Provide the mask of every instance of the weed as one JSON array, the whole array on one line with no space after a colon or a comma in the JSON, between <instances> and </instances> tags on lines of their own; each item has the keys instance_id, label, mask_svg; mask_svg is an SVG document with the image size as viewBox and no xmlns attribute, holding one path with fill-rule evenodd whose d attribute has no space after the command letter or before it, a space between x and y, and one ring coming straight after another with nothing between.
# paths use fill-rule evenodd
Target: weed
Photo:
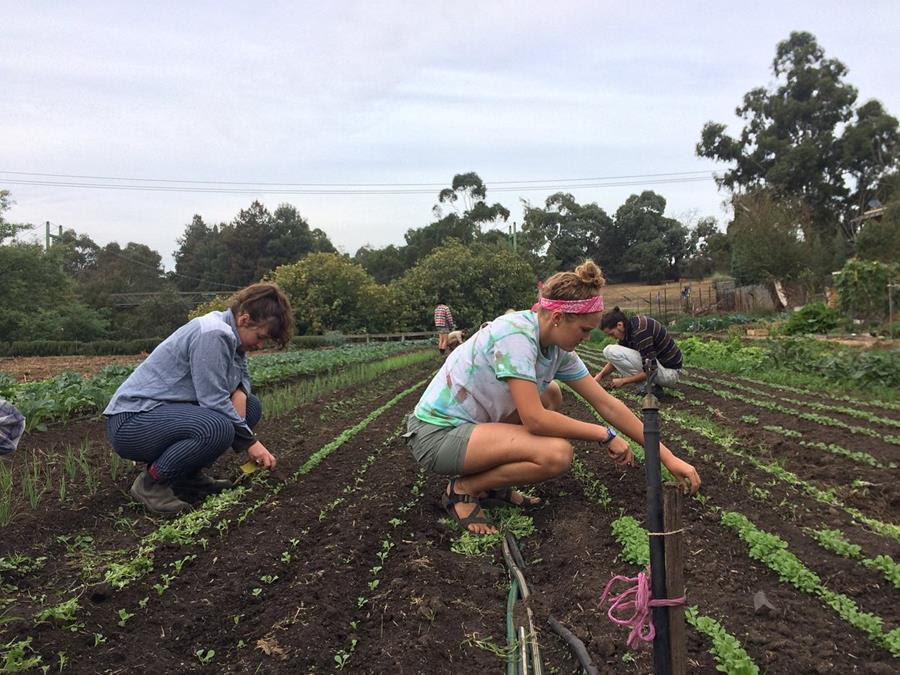
<instances>
[{"instance_id":1,"label":"weed","mask_svg":"<svg viewBox=\"0 0 900 675\"><path fill-rule=\"evenodd\" d=\"M35 653L30 655L28 652L34 652L30 646L32 638L28 637L23 640L13 640L0 646L0 671L6 673L23 672L39 666L42 659L40 655Z\"/></svg>"},{"instance_id":2,"label":"weed","mask_svg":"<svg viewBox=\"0 0 900 675\"><path fill-rule=\"evenodd\" d=\"M502 647L497 644L492 636L481 637L476 631L465 636L464 644L486 651L504 660L509 660L511 654L515 653L518 648L516 641L506 647Z\"/></svg>"}]
</instances>

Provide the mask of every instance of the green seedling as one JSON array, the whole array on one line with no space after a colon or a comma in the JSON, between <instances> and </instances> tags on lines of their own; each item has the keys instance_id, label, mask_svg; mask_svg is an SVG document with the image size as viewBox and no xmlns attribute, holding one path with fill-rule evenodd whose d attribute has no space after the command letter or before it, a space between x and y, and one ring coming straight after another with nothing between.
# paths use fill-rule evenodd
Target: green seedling
<instances>
[{"instance_id":1,"label":"green seedling","mask_svg":"<svg viewBox=\"0 0 900 675\"><path fill-rule=\"evenodd\" d=\"M126 609L122 608L117 611L118 619L117 624L121 627L125 627L128 620L134 616L134 613L129 613Z\"/></svg>"},{"instance_id":2,"label":"green seedling","mask_svg":"<svg viewBox=\"0 0 900 675\"><path fill-rule=\"evenodd\" d=\"M265 575L260 577L260 580L264 583L268 585L272 584L275 580L279 579L277 575Z\"/></svg>"},{"instance_id":3,"label":"green seedling","mask_svg":"<svg viewBox=\"0 0 900 675\"><path fill-rule=\"evenodd\" d=\"M36 616L35 621L38 624L47 622L51 619L62 621L73 621L77 612L80 607L75 597L71 599L53 607L43 610Z\"/></svg>"},{"instance_id":4,"label":"green seedling","mask_svg":"<svg viewBox=\"0 0 900 675\"><path fill-rule=\"evenodd\" d=\"M207 650L202 649L198 649L195 653L199 661L203 665L208 665L212 660L215 657L216 651L211 649Z\"/></svg>"},{"instance_id":5,"label":"green seedling","mask_svg":"<svg viewBox=\"0 0 900 675\"><path fill-rule=\"evenodd\" d=\"M255 587L251 592L251 593L254 597L258 597L262 592L264 590L260 587Z\"/></svg>"}]
</instances>

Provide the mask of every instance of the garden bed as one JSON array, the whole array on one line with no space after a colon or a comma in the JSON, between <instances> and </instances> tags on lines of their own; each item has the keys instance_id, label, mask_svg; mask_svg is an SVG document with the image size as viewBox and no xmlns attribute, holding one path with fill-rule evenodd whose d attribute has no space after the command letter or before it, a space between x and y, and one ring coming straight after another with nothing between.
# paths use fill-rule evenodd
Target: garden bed
<instances>
[{"instance_id":1,"label":"garden bed","mask_svg":"<svg viewBox=\"0 0 900 675\"><path fill-rule=\"evenodd\" d=\"M21 516L7 526L0 554L7 562L17 551L33 562L3 573L6 615L24 619L2 625L0 643L31 638L23 653L73 672L334 672L500 672L505 669L507 572L497 545L478 557L455 553L461 535L438 506L446 482L419 472L398 433L437 362L428 360L264 422L262 434L279 459L278 473L253 482L229 504L197 509L210 514L205 526L147 517L124 496L134 470L86 495ZM859 561L900 554L896 538L872 528L875 521L888 525L896 510L891 491L853 499L850 471L872 483L879 470L846 457L798 450L762 425L791 423L806 438L826 438L889 462L896 458L896 446L839 429L822 432L815 422L759 409L683 385L663 405L663 440L697 467L704 481L701 498L685 502L687 602L733 635L761 672L894 673L898 664L882 638L898 626L897 589L881 572ZM577 672L577 664L545 622L551 614L581 638L602 673L645 673L651 669L650 652L628 650L624 630L614 626L596 604L607 581L615 574L634 575L640 567L626 559L611 527L624 513L644 521L645 491L642 467L616 468L593 445L577 442L578 469L536 488L545 503L528 511L535 533L519 538L547 672ZM724 512L742 513L761 531L776 533L829 592L840 593L862 612L881 619L880 638L852 624L814 593L806 592L753 556L739 533L722 521ZM127 561L152 543L152 566L120 587L103 579L110 560ZM717 672L710 639L688 627L689 671ZM835 528L862 550L855 559L823 549L809 531ZM74 598L78 609L36 624L34 616ZM86 422L67 433L102 443L102 426ZM593 421L590 410L567 394L564 413ZM776 459L809 488L769 472ZM752 597L761 589L775 609L755 612ZM886 483L896 483L896 468L880 469ZM839 503L822 503L821 493L831 488ZM91 461L107 460L100 449ZM855 508L869 525L847 511Z\"/></svg>"}]
</instances>

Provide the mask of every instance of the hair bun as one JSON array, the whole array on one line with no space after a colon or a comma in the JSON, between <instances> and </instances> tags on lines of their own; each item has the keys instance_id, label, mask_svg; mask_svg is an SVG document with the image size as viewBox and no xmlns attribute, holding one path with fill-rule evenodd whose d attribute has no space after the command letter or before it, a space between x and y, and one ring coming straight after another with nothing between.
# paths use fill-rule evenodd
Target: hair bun
<instances>
[{"instance_id":1,"label":"hair bun","mask_svg":"<svg viewBox=\"0 0 900 675\"><path fill-rule=\"evenodd\" d=\"M575 269L574 272L583 284L599 289L605 285L605 279L599 266L593 260L587 259Z\"/></svg>"}]
</instances>

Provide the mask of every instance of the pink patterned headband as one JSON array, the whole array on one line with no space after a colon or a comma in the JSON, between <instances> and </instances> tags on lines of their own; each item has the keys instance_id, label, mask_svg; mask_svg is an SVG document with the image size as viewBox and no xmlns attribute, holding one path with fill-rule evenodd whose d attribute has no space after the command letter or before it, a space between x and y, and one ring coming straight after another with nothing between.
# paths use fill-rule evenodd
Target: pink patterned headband
<instances>
[{"instance_id":1,"label":"pink patterned headband","mask_svg":"<svg viewBox=\"0 0 900 675\"><path fill-rule=\"evenodd\" d=\"M543 308L552 311L559 311L570 314L588 314L602 311L604 307L603 297L598 295L584 300L555 300L541 297L538 304Z\"/></svg>"}]
</instances>

